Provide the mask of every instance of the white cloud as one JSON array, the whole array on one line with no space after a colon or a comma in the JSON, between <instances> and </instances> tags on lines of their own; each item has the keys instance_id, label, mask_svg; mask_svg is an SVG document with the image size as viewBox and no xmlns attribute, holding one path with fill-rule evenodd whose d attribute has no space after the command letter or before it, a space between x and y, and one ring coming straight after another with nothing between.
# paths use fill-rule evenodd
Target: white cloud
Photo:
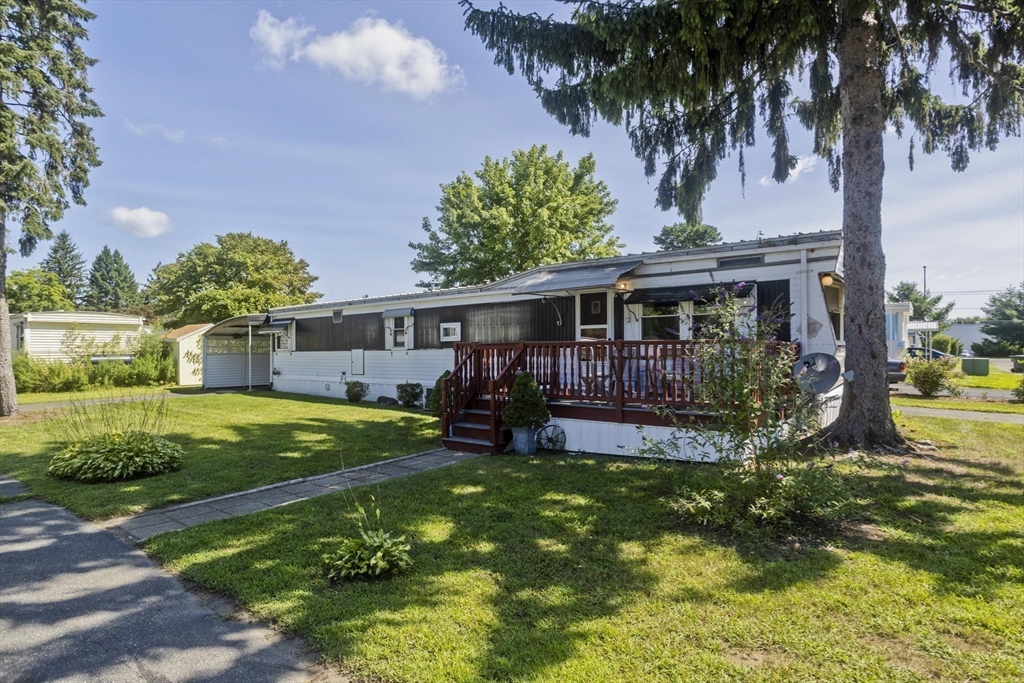
<instances>
[{"instance_id":1,"label":"white cloud","mask_svg":"<svg viewBox=\"0 0 1024 683\"><path fill-rule=\"evenodd\" d=\"M185 131L172 129L160 124L145 124L139 125L134 123L130 120L126 119L126 126L128 130L137 135L144 136L155 134L162 136L168 141L177 144L181 144L185 139Z\"/></svg>"},{"instance_id":2,"label":"white cloud","mask_svg":"<svg viewBox=\"0 0 1024 683\"><path fill-rule=\"evenodd\" d=\"M464 79L461 67L447 65L445 52L423 37L412 36L401 24L392 24L381 18L364 17L355 21L348 29L333 34L309 37L314 29L303 25L295 18L279 21L262 9L249 33L264 63L279 69L288 61L306 60L323 69L337 72L346 79L379 86L384 90L402 93L417 99L424 99L461 85Z\"/></svg>"},{"instance_id":3,"label":"white cloud","mask_svg":"<svg viewBox=\"0 0 1024 683\"><path fill-rule=\"evenodd\" d=\"M280 70L288 59L294 60L298 59L307 36L315 30L312 26L304 26L297 18L289 18L284 21L278 20L265 10L259 10L256 21L248 32L255 45L263 64Z\"/></svg>"},{"instance_id":4,"label":"white cloud","mask_svg":"<svg viewBox=\"0 0 1024 683\"><path fill-rule=\"evenodd\" d=\"M220 136L204 136L199 139L205 143L219 148L223 148L227 146L229 141L225 138Z\"/></svg>"},{"instance_id":5,"label":"white cloud","mask_svg":"<svg viewBox=\"0 0 1024 683\"><path fill-rule=\"evenodd\" d=\"M143 238L154 238L170 231L172 226L168 215L162 212L152 210L146 207L131 209L124 207L116 207L111 213L111 219L117 227Z\"/></svg>"},{"instance_id":6,"label":"white cloud","mask_svg":"<svg viewBox=\"0 0 1024 683\"><path fill-rule=\"evenodd\" d=\"M795 183L801 175L813 172L818 162L818 158L813 155L803 155L798 157L796 166L791 171L785 183ZM769 186L776 183L770 175L766 175L759 180L759 184L763 186Z\"/></svg>"}]
</instances>

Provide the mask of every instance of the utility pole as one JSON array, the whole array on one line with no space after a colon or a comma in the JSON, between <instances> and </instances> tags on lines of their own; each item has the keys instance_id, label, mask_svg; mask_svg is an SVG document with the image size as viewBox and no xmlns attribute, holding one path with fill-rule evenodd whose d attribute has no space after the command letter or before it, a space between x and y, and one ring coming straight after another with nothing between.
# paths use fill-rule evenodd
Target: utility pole
<instances>
[{"instance_id":1,"label":"utility pole","mask_svg":"<svg viewBox=\"0 0 1024 683\"><path fill-rule=\"evenodd\" d=\"M927 297L928 292L927 285L927 266L923 266L923 294Z\"/></svg>"}]
</instances>

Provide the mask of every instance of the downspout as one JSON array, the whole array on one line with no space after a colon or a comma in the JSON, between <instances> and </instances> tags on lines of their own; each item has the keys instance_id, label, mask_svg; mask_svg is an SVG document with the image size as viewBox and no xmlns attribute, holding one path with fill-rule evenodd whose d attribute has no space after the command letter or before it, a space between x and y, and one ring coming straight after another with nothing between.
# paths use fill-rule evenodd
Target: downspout
<instances>
[{"instance_id":1,"label":"downspout","mask_svg":"<svg viewBox=\"0 0 1024 683\"><path fill-rule=\"evenodd\" d=\"M251 374L252 370L252 346L251 325L247 325L247 332L248 352L247 357L248 369L247 373L248 377L248 391L252 391L252 378Z\"/></svg>"},{"instance_id":2,"label":"downspout","mask_svg":"<svg viewBox=\"0 0 1024 683\"><path fill-rule=\"evenodd\" d=\"M806 355L808 352L809 341L808 328L808 304L809 298L808 294L809 280L807 253L807 249L801 249L800 253L801 295L801 355Z\"/></svg>"}]
</instances>

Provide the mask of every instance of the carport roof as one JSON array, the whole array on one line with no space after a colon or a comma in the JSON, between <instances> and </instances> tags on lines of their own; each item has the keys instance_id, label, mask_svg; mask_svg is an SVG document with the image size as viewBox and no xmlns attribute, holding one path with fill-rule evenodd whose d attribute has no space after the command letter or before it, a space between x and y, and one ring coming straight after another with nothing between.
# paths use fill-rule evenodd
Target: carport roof
<instances>
[{"instance_id":1,"label":"carport roof","mask_svg":"<svg viewBox=\"0 0 1024 683\"><path fill-rule=\"evenodd\" d=\"M205 333L206 336L217 335L244 335L248 333L249 329L263 325L267 318L267 314L246 314L227 319L216 324Z\"/></svg>"}]
</instances>

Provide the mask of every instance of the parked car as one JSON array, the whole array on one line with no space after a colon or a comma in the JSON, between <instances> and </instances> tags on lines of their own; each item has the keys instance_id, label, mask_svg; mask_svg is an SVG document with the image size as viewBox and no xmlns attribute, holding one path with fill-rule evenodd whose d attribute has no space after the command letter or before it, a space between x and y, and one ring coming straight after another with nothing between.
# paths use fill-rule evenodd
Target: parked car
<instances>
[{"instance_id":1,"label":"parked car","mask_svg":"<svg viewBox=\"0 0 1024 683\"><path fill-rule=\"evenodd\" d=\"M970 350L964 349L960 354L961 359L962 358L970 358L974 357L974 355Z\"/></svg>"},{"instance_id":2,"label":"parked car","mask_svg":"<svg viewBox=\"0 0 1024 683\"><path fill-rule=\"evenodd\" d=\"M906 361L895 359L890 359L887 361L888 365L888 380L889 384L893 384L903 382L906 378Z\"/></svg>"},{"instance_id":3,"label":"parked car","mask_svg":"<svg viewBox=\"0 0 1024 683\"><path fill-rule=\"evenodd\" d=\"M912 359L921 359L928 358L928 349L921 347L908 347L904 353L904 357ZM931 360L954 359L955 357L947 353L932 349L930 358Z\"/></svg>"}]
</instances>

